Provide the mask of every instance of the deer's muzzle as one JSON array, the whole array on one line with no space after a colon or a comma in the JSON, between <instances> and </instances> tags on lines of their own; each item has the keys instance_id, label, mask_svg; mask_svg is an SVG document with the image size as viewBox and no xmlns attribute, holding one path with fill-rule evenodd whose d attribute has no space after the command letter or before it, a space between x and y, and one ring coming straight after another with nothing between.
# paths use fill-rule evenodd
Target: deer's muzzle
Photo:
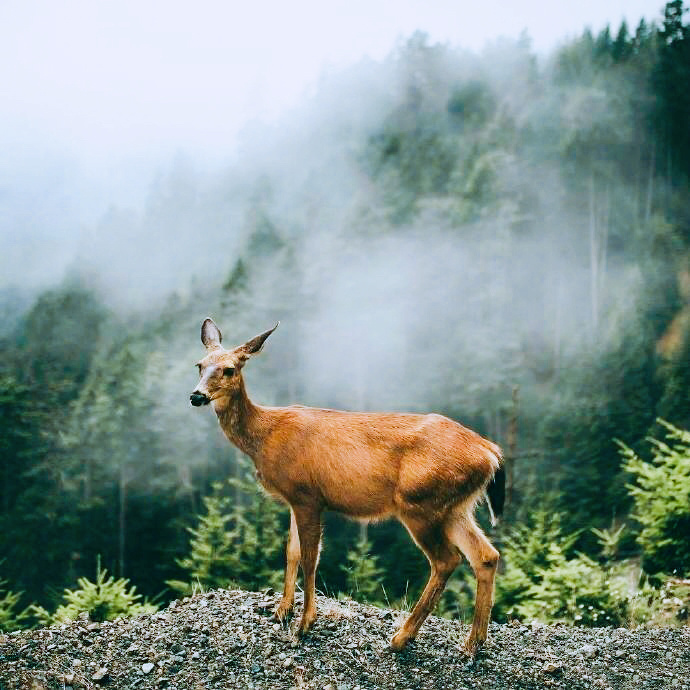
<instances>
[{"instance_id":1,"label":"deer's muzzle","mask_svg":"<svg viewBox=\"0 0 690 690\"><path fill-rule=\"evenodd\" d=\"M204 394L197 392L193 392L190 396L190 401L193 406L197 406L205 405L210 403L210 399Z\"/></svg>"}]
</instances>

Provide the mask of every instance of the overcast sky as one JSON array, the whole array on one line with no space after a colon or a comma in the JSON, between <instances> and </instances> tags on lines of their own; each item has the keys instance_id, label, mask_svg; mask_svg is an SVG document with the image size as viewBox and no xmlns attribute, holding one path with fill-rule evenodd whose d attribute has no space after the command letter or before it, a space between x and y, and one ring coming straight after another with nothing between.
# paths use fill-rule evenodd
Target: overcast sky
<instances>
[{"instance_id":1,"label":"overcast sky","mask_svg":"<svg viewBox=\"0 0 690 690\"><path fill-rule=\"evenodd\" d=\"M433 40L477 50L500 35L515 38L525 29L541 54L590 25L596 31L608 22L617 28L624 16L633 27L641 17L659 19L663 0L496 0L488 3L463 0L249 0L159 0L1 0L0 5L0 144L6 151L36 153L46 148L78 157L133 154L140 150L157 152L172 148L223 156L233 148L236 131L249 119L273 117L302 97L324 69L341 67L367 56L380 59L390 52L397 40L421 29Z\"/></svg>"}]
</instances>

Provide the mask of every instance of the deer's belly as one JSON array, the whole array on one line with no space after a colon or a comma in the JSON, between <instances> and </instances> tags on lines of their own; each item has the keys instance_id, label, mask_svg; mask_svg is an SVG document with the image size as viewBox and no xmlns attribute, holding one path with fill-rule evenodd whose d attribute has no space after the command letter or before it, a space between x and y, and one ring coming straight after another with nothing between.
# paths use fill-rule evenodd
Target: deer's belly
<instances>
[{"instance_id":1,"label":"deer's belly","mask_svg":"<svg viewBox=\"0 0 690 690\"><path fill-rule=\"evenodd\" d=\"M357 471L357 468L344 468L343 472L330 472L317 477L318 487L328 509L333 510L358 519L380 519L392 513L394 508L393 500L395 489L395 482L384 473Z\"/></svg>"}]
</instances>

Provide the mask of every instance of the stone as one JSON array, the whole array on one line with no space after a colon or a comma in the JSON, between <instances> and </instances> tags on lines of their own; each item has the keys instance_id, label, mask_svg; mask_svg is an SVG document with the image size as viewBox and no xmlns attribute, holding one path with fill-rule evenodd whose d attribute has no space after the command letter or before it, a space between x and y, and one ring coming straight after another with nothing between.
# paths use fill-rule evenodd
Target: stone
<instances>
[{"instance_id":1,"label":"stone","mask_svg":"<svg viewBox=\"0 0 690 690\"><path fill-rule=\"evenodd\" d=\"M560 673L563 669L563 663L559 661L546 661L542 669L545 673L554 674Z\"/></svg>"},{"instance_id":2,"label":"stone","mask_svg":"<svg viewBox=\"0 0 690 690\"><path fill-rule=\"evenodd\" d=\"M103 683L107 681L108 677L108 671L106 667L100 667L92 674L91 678L94 682L99 683Z\"/></svg>"},{"instance_id":3,"label":"stone","mask_svg":"<svg viewBox=\"0 0 690 690\"><path fill-rule=\"evenodd\" d=\"M586 658L589 659L593 658L597 655L598 651L594 645L586 644L580 650L581 654Z\"/></svg>"}]
</instances>

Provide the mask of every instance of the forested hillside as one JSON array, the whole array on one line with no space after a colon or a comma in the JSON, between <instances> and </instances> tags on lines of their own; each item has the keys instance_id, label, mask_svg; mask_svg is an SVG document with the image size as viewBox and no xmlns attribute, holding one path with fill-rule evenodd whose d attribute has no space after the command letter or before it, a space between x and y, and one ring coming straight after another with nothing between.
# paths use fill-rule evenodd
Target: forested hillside
<instances>
[{"instance_id":1,"label":"forested hillside","mask_svg":"<svg viewBox=\"0 0 690 690\"><path fill-rule=\"evenodd\" d=\"M95 573L97 563L162 604L189 587L276 585L280 580L287 513L254 490L247 461L222 438L213 414L188 405L202 351L198 330L204 317L213 316L229 343L239 343L281 321L264 352L244 373L250 396L258 402L374 410L436 411L447 415L498 441L505 448L509 500L506 517L493 536L503 555L495 613L599 624L631 620L633 592L690 577L690 436L690 323L690 30L681 0L667 4L658 23L589 30L542 61L531 52L529 41L497 41L478 56L413 35L381 63L369 61L325 77L303 105L273 126L255 124L244 132L242 150L220 175L200 175L182 154L168 172L153 183L144 209L111 208L84 236L83 251L61 283L34 295L18 286L0 293L0 535L0 627L28 623L16 615L32 601L54 611L64 589ZM426 580L427 564L398 524L359 526L328 515L318 588L392 604L413 597ZM444 610L465 616L470 590L461 573L443 602ZM590 583L569 600L571 582ZM608 589L615 572L627 591ZM639 563L652 578L639 585ZM99 278L97 266L112 267Z\"/></svg>"}]
</instances>

